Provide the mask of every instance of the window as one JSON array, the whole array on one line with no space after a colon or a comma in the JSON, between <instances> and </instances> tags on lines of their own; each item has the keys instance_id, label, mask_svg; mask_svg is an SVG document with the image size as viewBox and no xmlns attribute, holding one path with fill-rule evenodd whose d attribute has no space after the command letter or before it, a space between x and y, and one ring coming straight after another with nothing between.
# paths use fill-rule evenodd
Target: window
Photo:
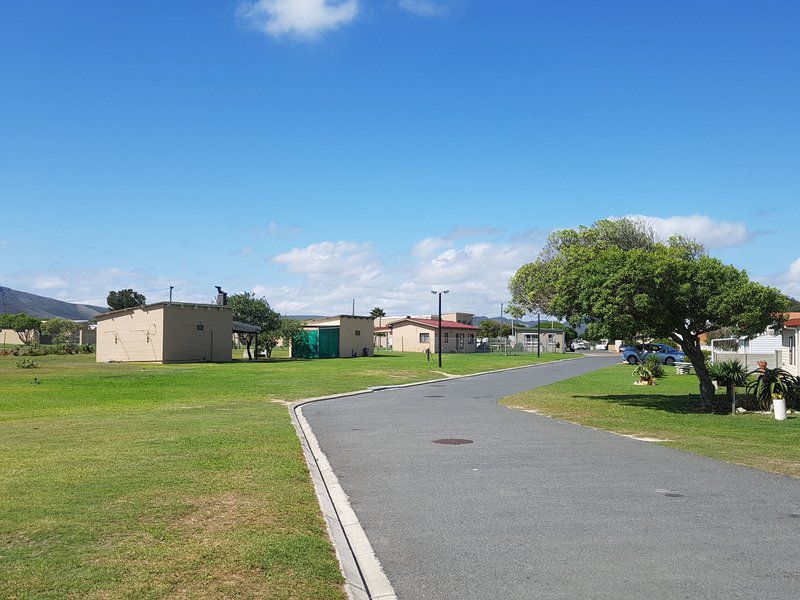
<instances>
[{"instance_id":1,"label":"window","mask_svg":"<svg viewBox=\"0 0 800 600\"><path fill-rule=\"evenodd\" d=\"M443 335L443 341L444 343L448 343L449 339L449 332L444 332Z\"/></svg>"},{"instance_id":2,"label":"window","mask_svg":"<svg viewBox=\"0 0 800 600\"><path fill-rule=\"evenodd\" d=\"M793 332L791 336L788 339L788 343L789 365L796 365L796 355L795 340L795 336Z\"/></svg>"},{"instance_id":3,"label":"window","mask_svg":"<svg viewBox=\"0 0 800 600\"><path fill-rule=\"evenodd\" d=\"M429 343L430 341L430 334L428 333L420 333L419 335L419 339L420 343Z\"/></svg>"},{"instance_id":4,"label":"window","mask_svg":"<svg viewBox=\"0 0 800 600\"><path fill-rule=\"evenodd\" d=\"M356 336L360 336L361 334L360 330L355 330L355 334Z\"/></svg>"},{"instance_id":5,"label":"window","mask_svg":"<svg viewBox=\"0 0 800 600\"><path fill-rule=\"evenodd\" d=\"M474 343L474 335L472 334L468 334L468 341L470 344Z\"/></svg>"},{"instance_id":6,"label":"window","mask_svg":"<svg viewBox=\"0 0 800 600\"><path fill-rule=\"evenodd\" d=\"M203 331L204 329L204 325L202 324L197 324L196 328L198 332L199 331Z\"/></svg>"}]
</instances>

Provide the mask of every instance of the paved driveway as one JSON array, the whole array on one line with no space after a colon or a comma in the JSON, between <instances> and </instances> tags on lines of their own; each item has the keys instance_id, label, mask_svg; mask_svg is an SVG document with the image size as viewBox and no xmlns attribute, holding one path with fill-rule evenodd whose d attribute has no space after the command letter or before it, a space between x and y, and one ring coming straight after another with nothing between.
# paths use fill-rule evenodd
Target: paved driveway
<instances>
[{"instance_id":1,"label":"paved driveway","mask_svg":"<svg viewBox=\"0 0 800 600\"><path fill-rule=\"evenodd\" d=\"M800 598L800 481L745 468L499 406L498 398L609 365L608 358L591 358L311 404L302 409L349 498L400 599L657 598ZM439 438L467 438L475 443L455 446L434 444Z\"/></svg>"}]
</instances>

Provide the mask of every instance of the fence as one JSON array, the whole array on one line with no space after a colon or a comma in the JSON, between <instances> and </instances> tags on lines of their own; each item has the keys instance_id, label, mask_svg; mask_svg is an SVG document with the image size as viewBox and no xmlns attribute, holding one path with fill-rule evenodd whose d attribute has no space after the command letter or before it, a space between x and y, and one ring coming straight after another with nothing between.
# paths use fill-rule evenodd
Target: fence
<instances>
[{"instance_id":1,"label":"fence","mask_svg":"<svg viewBox=\"0 0 800 600\"><path fill-rule=\"evenodd\" d=\"M768 368L775 368L781 366L782 362L781 357L781 351L777 350L766 352L751 353L747 352L727 351L713 349L712 352L711 362L716 364L725 361L736 360L744 364L748 370L753 370L757 368L759 361L766 361Z\"/></svg>"}]
</instances>

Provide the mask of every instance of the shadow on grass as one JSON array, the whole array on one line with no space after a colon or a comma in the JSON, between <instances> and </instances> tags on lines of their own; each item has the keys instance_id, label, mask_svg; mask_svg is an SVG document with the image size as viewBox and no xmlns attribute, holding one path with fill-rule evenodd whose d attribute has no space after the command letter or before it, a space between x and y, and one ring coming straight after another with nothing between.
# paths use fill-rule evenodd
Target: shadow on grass
<instances>
[{"instance_id":1,"label":"shadow on grass","mask_svg":"<svg viewBox=\"0 0 800 600\"><path fill-rule=\"evenodd\" d=\"M699 398L694 396L679 396L664 394L654 394L645 396L634 394L610 394L606 395L577 395L572 397L577 398L603 401L615 404L679 414L710 414L699 409Z\"/></svg>"}]
</instances>

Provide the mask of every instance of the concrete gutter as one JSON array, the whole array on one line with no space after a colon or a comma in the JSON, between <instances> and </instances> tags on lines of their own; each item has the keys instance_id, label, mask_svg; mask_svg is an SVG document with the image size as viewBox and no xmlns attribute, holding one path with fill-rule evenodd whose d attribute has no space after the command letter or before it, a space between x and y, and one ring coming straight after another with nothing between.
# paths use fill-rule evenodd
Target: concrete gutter
<instances>
[{"instance_id":1,"label":"concrete gutter","mask_svg":"<svg viewBox=\"0 0 800 600\"><path fill-rule=\"evenodd\" d=\"M345 590L350 600L397 600L396 594L377 557L347 497L308 423L302 413L302 407L309 403L368 394L376 391L426 385L448 380L461 379L514 370L530 368L556 363L562 360L579 360L588 356L577 356L563 359L470 374L446 376L442 378L404 384L371 387L366 389L332 395L309 398L290 403L288 408L306 460L319 504L345 580Z\"/></svg>"}]
</instances>

